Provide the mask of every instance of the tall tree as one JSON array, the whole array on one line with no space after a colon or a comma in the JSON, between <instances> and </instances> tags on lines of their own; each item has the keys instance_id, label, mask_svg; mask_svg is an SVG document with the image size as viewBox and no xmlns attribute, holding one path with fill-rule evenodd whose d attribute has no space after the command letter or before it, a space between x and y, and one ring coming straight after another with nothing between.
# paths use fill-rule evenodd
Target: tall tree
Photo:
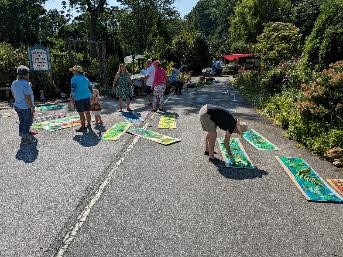
<instances>
[{"instance_id":1,"label":"tall tree","mask_svg":"<svg viewBox=\"0 0 343 257\"><path fill-rule=\"evenodd\" d=\"M291 20L291 15L292 9L291 0L243 0L236 5L234 15L230 22L229 37L229 41L231 45L231 50L241 50L238 48L249 48L249 44L256 43L257 36L261 34L263 30L264 24L270 22L287 22Z\"/></svg>"},{"instance_id":2,"label":"tall tree","mask_svg":"<svg viewBox=\"0 0 343 257\"><path fill-rule=\"evenodd\" d=\"M127 53L142 53L151 49L156 39L161 36L167 41L171 40L173 35L170 35L170 24L174 24L177 19L179 19L179 15L173 6L174 0L117 0L124 7L119 16L119 23L121 38L121 40L125 46L124 47Z\"/></svg>"},{"instance_id":3,"label":"tall tree","mask_svg":"<svg viewBox=\"0 0 343 257\"><path fill-rule=\"evenodd\" d=\"M0 41L5 42L11 43L13 45L17 46L21 44L34 44L39 42L39 35L41 20L41 18L46 12L43 6L46 0L0 0L0 25Z\"/></svg>"},{"instance_id":4,"label":"tall tree","mask_svg":"<svg viewBox=\"0 0 343 257\"><path fill-rule=\"evenodd\" d=\"M295 25L299 28L303 38L304 39L310 34L314 26L316 20L319 15L320 11L320 7L323 1L324 0L301 0L303 1L299 1L295 4L294 13L294 19Z\"/></svg>"},{"instance_id":5,"label":"tall tree","mask_svg":"<svg viewBox=\"0 0 343 257\"><path fill-rule=\"evenodd\" d=\"M316 22L311 34L305 42L303 62L305 69L312 68L319 70L328 67L328 65L342 59L343 55L343 0L325 0L321 7L320 14Z\"/></svg>"},{"instance_id":6,"label":"tall tree","mask_svg":"<svg viewBox=\"0 0 343 257\"><path fill-rule=\"evenodd\" d=\"M205 36L209 43L211 50L214 54L218 54L223 53L227 51L226 43L228 35L229 20L233 13L235 5L238 0L200 0L192 10L189 15L186 16L186 21L189 27L196 30L200 32Z\"/></svg>"},{"instance_id":7,"label":"tall tree","mask_svg":"<svg viewBox=\"0 0 343 257\"><path fill-rule=\"evenodd\" d=\"M97 36L97 29L98 23L100 16L105 10L105 4L108 2L105 0L70 0L70 5L73 6L78 6L81 10L86 11L89 15L90 20L89 27L89 39L95 41L98 39Z\"/></svg>"},{"instance_id":8,"label":"tall tree","mask_svg":"<svg viewBox=\"0 0 343 257\"><path fill-rule=\"evenodd\" d=\"M288 61L294 56L299 55L299 44L300 38L299 29L290 23L285 23L278 22L274 23L268 23L265 27L262 34L257 37L258 42L255 46L255 51L261 58L262 64L266 67L270 64L275 65L283 61Z\"/></svg>"}]
</instances>

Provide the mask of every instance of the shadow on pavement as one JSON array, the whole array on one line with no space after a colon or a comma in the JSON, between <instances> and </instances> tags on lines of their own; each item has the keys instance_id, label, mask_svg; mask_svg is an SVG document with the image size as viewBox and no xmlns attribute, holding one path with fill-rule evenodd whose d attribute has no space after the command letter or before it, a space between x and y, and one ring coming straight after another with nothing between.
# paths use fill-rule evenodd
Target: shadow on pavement
<instances>
[{"instance_id":1,"label":"shadow on pavement","mask_svg":"<svg viewBox=\"0 0 343 257\"><path fill-rule=\"evenodd\" d=\"M73 139L74 141L78 142L81 146L86 147L93 147L97 145L101 139L92 129L87 129L89 130L81 135L75 135ZM101 135L101 132L100 133Z\"/></svg>"},{"instance_id":2,"label":"shadow on pavement","mask_svg":"<svg viewBox=\"0 0 343 257\"><path fill-rule=\"evenodd\" d=\"M236 180L241 180L250 179L261 178L269 174L267 171L261 170L257 168L253 169L241 169L229 168L225 166L225 162L221 160L218 159L214 165L216 166L220 174L226 178Z\"/></svg>"},{"instance_id":3,"label":"shadow on pavement","mask_svg":"<svg viewBox=\"0 0 343 257\"><path fill-rule=\"evenodd\" d=\"M37 159L39 151L37 148L37 143L32 143L34 144L22 145L21 144L16 154L16 159L24 161L26 163L32 163Z\"/></svg>"}]
</instances>

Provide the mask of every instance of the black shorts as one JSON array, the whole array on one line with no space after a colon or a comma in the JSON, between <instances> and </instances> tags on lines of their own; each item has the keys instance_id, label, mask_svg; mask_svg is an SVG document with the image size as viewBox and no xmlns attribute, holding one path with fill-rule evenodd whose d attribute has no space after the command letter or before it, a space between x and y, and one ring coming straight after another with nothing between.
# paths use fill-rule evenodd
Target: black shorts
<instances>
[{"instance_id":1,"label":"black shorts","mask_svg":"<svg viewBox=\"0 0 343 257\"><path fill-rule=\"evenodd\" d=\"M83 99L75 101L75 105L77 112L80 112L91 111L91 103L90 98L85 98L87 99Z\"/></svg>"},{"instance_id":2,"label":"black shorts","mask_svg":"<svg viewBox=\"0 0 343 257\"><path fill-rule=\"evenodd\" d=\"M151 88L153 87L150 86L146 86L145 94L146 93L148 95L152 94L153 92Z\"/></svg>"}]
</instances>

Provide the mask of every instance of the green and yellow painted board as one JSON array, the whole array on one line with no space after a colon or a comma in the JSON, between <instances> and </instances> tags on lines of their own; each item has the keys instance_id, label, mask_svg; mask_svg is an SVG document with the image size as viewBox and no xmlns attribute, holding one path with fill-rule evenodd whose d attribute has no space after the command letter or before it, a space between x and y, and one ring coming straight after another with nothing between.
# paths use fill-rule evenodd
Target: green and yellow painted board
<instances>
[{"instance_id":1,"label":"green and yellow painted board","mask_svg":"<svg viewBox=\"0 0 343 257\"><path fill-rule=\"evenodd\" d=\"M315 170L311 168L307 162L303 159L298 157L293 157L277 156L276 158L296 186L301 192L308 201L323 202L343 202L343 198L336 192L317 174Z\"/></svg>"},{"instance_id":2,"label":"green and yellow painted board","mask_svg":"<svg viewBox=\"0 0 343 257\"><path fill-rule=\"evenodd\" d=\"M176 119L174 114L165 114L161 116L158 126L158 128L163 129L176 129Z\"/></svg>"},{"instance_id":3,"label":"green and yellow painted board","mask_svg":"<svg viewBox=\"0 0 343 257\"><path fill-rule=\"evenodd\" d=\"M80 125L80 120L79 115L74 115L72 116L68 116L50 120L45 121L36 123L35 122L32 126L32 128L37 129L44 129L51 132L59 130L76 126Z\"/></svg>"},{"instance_id":4,"label":"green and yellow painted board","mask_svg":"<svg viewBox=\"0 0 343 257\"><path fill-rule=\"evenodd\" d=\"M243 134L243 138L246 140L253 146L257 149L260 150L271 150L271 151L275 150L279 150L279 148L273 144L264 137L254 130L252 128L244 133Z\"/></svg>"},{"instance_id":5,"label":"green and yellow painted board","mask_svg":"<svg viewBox=\"0 0 343 257\"><path fill-rule=\"evenodd\" d=\"M219 147L223 157L225 163L227 167L236 168L240 168L253 169L254 167L238 138L231 138L230 143L230 149L232 153L233 157L233 161L229 156L226 150L224 143L224 138L218 138L217 140L219 144Z\"/></svg>"},{"instance_id":6,"label":"green and yellow painted board","mask_svg":"<svg viewBox=\"0 0 343 257\"><path fill-rule=\"evenodd\" d=\"M102 137L102 140L107 141L115 141L119 139L132 125L132 123L126 122L119 122L115 124L110 128L110 129L106 131Z\"/></svg>"},{"instance_id":7,"label":"green and yellow painted board","mask_svg":"<svg viewBox=\"0 0 343 257\"><path fill-rule=\"evenodd\" d=\"M180 141L182 140L174 138L164 135L163 135L154 131L149 130L142 128L135 128L129 130L128 133L139 136L146 139L156 142L163 145L170 145Z\"/></svg>"},{"instance_id":8,"label":"green and yellow painted board","mask_svg":"<svg viewBox=\"0 0 343 257\"><path fill-rule=\"evenodd\" d=\"M42 105L35 107L35 110L38 111L50 111L63 109L65 106L66 105L56 104L49 104L45 105Z\"/></svg>"}]
</instances>

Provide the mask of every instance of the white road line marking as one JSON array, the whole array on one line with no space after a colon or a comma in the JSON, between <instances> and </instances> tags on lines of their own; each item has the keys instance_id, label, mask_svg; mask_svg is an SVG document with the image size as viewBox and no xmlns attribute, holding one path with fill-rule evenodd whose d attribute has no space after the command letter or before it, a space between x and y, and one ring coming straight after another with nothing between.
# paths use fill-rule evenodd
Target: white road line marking
<instances>
[{"instance_id":1,"label":"white road line marking","mask_svg":"<svg viewBox=\"0 0 343 257\"><path fill-rule=\"evenodd\" d=\"M75 238L78 232L82 226L86 221L92 209L102 195L105 189L109 184L113 178L115 174L128 155L133 149L136 144L139 140L140 136L135 136L133 141L127 148L122 156L110 171L95 193L91 198L89 202L77 218L77 220L73 227L71 227L69 231L64 238L62 243L58 250L57 254L53 255L56 257L63 257L65 252L69 247L72 242ZM150 117L148 122L142 127L146 129L149 125L151 120L157 112L154 112ZM170 98L174 94L171 94L164 102L165 105Z\"/></svg>"}]
</instances>

